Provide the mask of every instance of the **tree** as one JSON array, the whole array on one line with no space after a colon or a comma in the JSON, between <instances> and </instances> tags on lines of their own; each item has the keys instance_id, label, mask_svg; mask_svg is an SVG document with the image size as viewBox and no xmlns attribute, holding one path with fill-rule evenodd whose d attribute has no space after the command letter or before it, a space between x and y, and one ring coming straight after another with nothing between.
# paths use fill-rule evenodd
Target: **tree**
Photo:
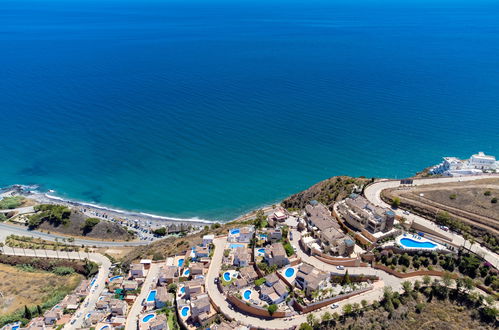
<instances>
[{"instance_id":1,"label":"tree","mask_svg":"<svg viewBox=\"0 0 499 330\"><path fill-rule=\"evenodd\" d=\"M313 313L309 313L307 316L307 323L312 327L314 326L317 321L317 320L314 314Z\"/></svg>"},{"instance_id":2,"label":"tree","mask_svg":"<svg viewBox=\"0 0 499 330\"><path fill-rule=\"evenodd\" d=\"M423 278L423 283L427 286L431 283L431 279L430 276L426 275L424 275Z\"/></svg>"},{"instance_id":3,"label":"tree","mask_svg":"<svg viewBox=\"0 0 499 330\"><path fill-rule=\"evenodd\" d=\"M345 304L343 307L343 309L344 315L348 315L352 313L353 309L353 306L350 304Z\"/></svg>"},{"instance_id":4,"label":"tree","mask_svg":"<svg viewBox=\"0 0 499 330\"><path fill-rule=\"evenodd\" d=\"M37 310L37 313L40 317L43 313L43 311L40 305L38 305L36 306Z\"/></svg>"},{"instance_id":5,"label":"tree","mask_svg":"<svg viewBox=\"0 0 499 330\"><path fill-rule=\"evenodd\" d=\"M361 299L361 304L363 309L365 309L367 307L368 303L364 298L362 301Z\"/></svg>"},{"instance_id":6,"label":"tree","mask_svg":"<svg viewBox=\"0 0 499 330\"><path fill-rule=\"evenodd\" d=\"M394 197L392 201L391 205L393 208L397 208L399 207L401 202L399 197Z\"/></svg>"},{"instance_id":7,"label":"tree","mask_svg":"<svg viewBox=\"0 0 499 330\"><path fill-rule=\"evenodd\" d=\"M348 271L347 269L344 275L340 284L343 286L343 285L347 285L351 283L351 282Z\"/></svg>"},{"instance_id":8,"label":"tree","mask_svg":"<svg viewBox=\"0 0 499 330\"><path fill-rule=\"evenodd\" d=\"M95 226L99 223L100 223L100 219L93 217L91 217L86 219L84 224L82 227L84 234L86 234L92 231Z\"/></svg>"},{"instance_id":9,"label":"tree","mask_svg":"<svg viewBox=\"0 0 499 330\"><path fill-rule=\"evenodd\" d=\"M408 281L404 281L403 283L402 281L402 287L404 291L405 294L409 296L412 291L412 283Z\"/></svg>"},{"instance_id":10,"label":"tree","mask_svg":"<svg viewBox=\"0 0 499 330\"><path fill-rule=\"evenodd\" d=\"M268 306L267 309L270 315L272 315L277 311L278 307L276 304L272 304Z\"/></svg>"},{"instance_id":11,"label":"tree","mask_svg":"<svg viewBox=\"0 0 499 330\"><path fill-rule=\"evenodd\" d=\"M464 286L465 290L469 292L470 291L474 288L474 284L472 279L470 277L466 276L463 280L464 280Z\"/></svg>"},{"instance_id":12,"label":"tree","mask_svg":"<svg viewBox=\"0 0 499 330\"><path fill-rule=\"evenodd\" d=\"M302 323L299 328L299 330L313 330L312 326L307 323Z\"/></svg>"},{"instance_id":13,"label":"tree","mask_svg":"<svg viewBox=\"0 0 499 330\"><path fill-rule=\"evenodd\" d=\"M161 227L153 230L153 234L157 236L165 236L167 232L166 228L165 227Z\"/></svg>"},{"instance_id":14,"label":"tree","mask_svg":"<svg viewBox=\"0 0 499 330\"><path fill-rule=\"evenodd\" d=\"M328 325L332 318L332 316L327 310L322 316L322 322L326 323Z\"/></svg>"},{"instance_id":15,"label":"tree","mask_svg":"<svg viewBox=\"0 0 499 330\"><path fill-rule=\"evenodd\" d=\"M25 305L24 308L24 315L23 313L24 318L30 320L32 318L32 314L30 309Z\"/></svg>"},{"instance_id":16,"label":"tree","mask_svg":"<svg viewBox=\"0 0 499 330\"><path fill-rule=\"evenodd\" d=\"M175 293L177 289L177 284L173 283L172 283L170 284L169 284L168 288L168 292L173 293Z\"/></svg>"}]
</instances>

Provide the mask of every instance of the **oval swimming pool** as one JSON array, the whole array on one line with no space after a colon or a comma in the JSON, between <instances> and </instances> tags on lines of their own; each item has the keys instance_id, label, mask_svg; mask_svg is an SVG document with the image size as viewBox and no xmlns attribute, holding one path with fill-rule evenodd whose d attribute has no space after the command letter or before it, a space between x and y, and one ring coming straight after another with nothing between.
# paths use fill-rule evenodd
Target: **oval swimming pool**
<instances>
[{"instance_id":1,"label":"oval swimming pool","mask_svg":"<svg viewBox=\"0 0 499 330\"><path fill-rule=\"evenodd\" d=\"M258 252L262 254L266 253L265 252L265 248L261 248L257 250L259 251Z\"/></svg>"},{"instance_id":2,"label":"oval swimming pool","mask_svg":"<svg viewBox=\"0 0 499 330\"><path fill-rule=\"evenodd\" d=\"M178 262L178 267L182 267L184 262L184 261L183 257L182 259L179 259Z\"/></svg>"},{"instance_id":3,"label":"oval swimming pool","mask_svg":"<svg viewBox=\"0 0 499 330\"><path fill-rule=\"evenodd\" d=\"M149 314L147 315L141 320L145 323L149 322L151 319L155 317L155 314Z\"/></svg>"},{"instance_id":4,"label":"oval swimming pool","mask_svg":"<svg viewBox=\"0 0 499 330\"><path fill-rule=\"evenodd\" d=\"M408 238L402 238L399 243L405 247L412 248L416 248L431 249L437 247L437 244L430 242L426 241L422 242Z\"/></svg>"},{"instance_id":5,"label":"oval swimming pool","mask_svg":"<svg viewBox=\"0 0 499 330\"><path fill-rule=\"evenodd\" d=\"M230 272L225 272L223 275L224 280L228 282L229 280L230 282L231 278Z\"/></svg>"},{"instance_id":6,"label":"oval swimming pool","mask_svg":"<svg viewBox=\"0 0 499 330\"><path fill-rule=\"evenodd\" d=\"M184 271L184 276L188 276L190 274L190 270L188 269Z\"/></svg>"},{"instance_id":7,"label":"oval swimming pool","mask_svg":"<svg viewBox=\"0 0 499 330\"><path fill-rule=\"evenodd\" d=\"M240 229L237 228L232 230L229 232L233 235L239 234L240 233Z\"/></svg>"},{"instance_id":8,"label":"oval swimming pool","mask_svg":"<svg viewBox=\"0 0 499 330\"><path fill-rule=\"evenodd\" d=\"M187 316L190 308L186 306L182 308L181 313L182 316L185 317Z\"/></svg>"},{"instance_id":9,"label":"oval swimming pool","mask_svg":"<svg viewBox=\"0 0 499 330\"><path fill-rule=\"evenodd\" d=\"M295 269L291 267L290 267L286 269L285 272L285 276L289 278L293 276L295 272Z\"/></svg>"},{"instance_id":10,"label":"oval swimming pool","mask_svg":"<svg viewBox=\"0 0 499 330\"><path fill-rule=\"evenodd\" d=\"M180 291L183 295L185 292L185 287L181 287Z\"/></svg>"}]
</instances>

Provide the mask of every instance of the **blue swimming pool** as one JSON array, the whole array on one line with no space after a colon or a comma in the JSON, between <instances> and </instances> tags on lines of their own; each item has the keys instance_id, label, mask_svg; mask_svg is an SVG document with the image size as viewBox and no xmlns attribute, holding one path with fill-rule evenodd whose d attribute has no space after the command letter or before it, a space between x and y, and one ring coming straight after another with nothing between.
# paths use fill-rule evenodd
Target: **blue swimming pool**
<instances>
[{"instance_id":1,"label":"blue swimming pool","mask_svg":"<svg viewBox=\"0 0 499 330\"><path fill-rule=\"evenodd\" d=\"M183 295L185 292L185 287L182 287L180 290L180 291Z\"/></svg>"},{"instance_id":2,"label":"blue swimming pool","mask_svg":"<svg viewBox=\"0 0 499 330\"><path fill-rule=\"evenodd\" d=\"M418 248L429 249L437 247L437 244L430 242L427 241L423 242L415 240L408 238L403 238L401 239L400 240L400 245L401 243L404 247L413 248Z\"/></svg>"},{"instance_id":3,"label":"blue swimming pool","mask_svg":"<svg viewBox=\"0 0 499 330\"><path fill-rule=\"evenodd\" d=\"M244 291L243 296L245 300L249 300L251 296L252 291L248 289L249 290Z\"/></svg>"},{"instance_id":4,"label":"blue swimming pool","mask_svg":"<svg viewBox=\"0 0 499 330\"><path fill-rule=\"evenodd\" d=\"M265 252L265 248L261 248L257 250L259 251L258 252L262 254L266 253Z\"/></svg>"},{"instance_id":5,"label":"blue swimming pool","mask_svg":"<svg viewBox=\"0 0 499 330\"><path fill-rule=\"evenodd\" d=\"M181 311L181 315L184 317L186 317L187 316L190 309L190 308L186 306L187 307L183 307Z\"/></svg>"},{"instance_id":6,"label":"blue swimming pool","mask_svg":"<svg viewBox=\"0 0 499 330\"><path fill-rule=\"evenodd\" d=\"M190 274L190 270L188 269L184 271L184 276L188 276Z\"/></svg>"},{"instance_id":7,"label":"blue swimming pool","mask_svg":"<svg viewBox=\"0 0 499 330\"><path fill-rule=\"evenodd\" d=\"M242 244L233 243L228 246L232 249L235 249L239 247L243 247L246 245Z\"/></svg>"},{"instance_id":8,"label":"blue swimming pool","mask_svg":"<svg viewBox=\"0 0 499 330\"><path fill-rule=\"evenodd\" d=\"M151 290L148 295L146 300L149 302L154 302L155 300L155 299L157 292L156 290Z\"/></svg>"},{"instance_id":9,"label":"blue swimming pool","mask_svg":"<svg viewBox=\"0 0 499 330\"><path fill-rule=\"evenodd\" d=\"M11 330L18 330L19 328L19 326L17 325L13 326L12 326Z\"/></svg>"},{"instance_id":10,"label":"blue swimming pool","mask_svg":"<svg viewBox=\"0 0 499 330\"><path fill-rule=\"evenodd\" d=\"M142 322L146 323L148 322L155 317L155 314L150 314L146 315L144 318L143 316Z\"/></svg>"},{"instance_id":11,"label":"blue swimming pool","mask_svg":"<svg viewBox=\"0 0 499 330\"><path fill-rule=\"evenodd\" d=\"M223 275L224 280L228 282L229 280L230 282L231 278L230 272L225 272Z\"/></svg>"},{"instance_id":12,"label":"blue swimming pool","mask_svg":"<svg viewBox=\"0 0 499 330\"><path fill-rule=\"evenodd\" d=\"M259 237L263 239L265 239L269 236L266 234L259 234Z\"/></svg>"},{"instance_id":13,"label":"blue swimming pool","mask_svg":"<svg viewBox=\"0 0 499 330\"><path fill-rule=\"evenodd\" d=\"M114 276L110 278L109 277L109 282L113 282L111 281L121 278L123 278L123 276L119 275L118 276Z\"/></svg>"},{"instance_id":14,"label":"blue swimming pool","mask_svg":"<svg viewBox=\"0 0 499 330\"><path fill-rule=\"evenodd\" d=\"M101 326L100 330L108 329L111 328L107 325L106 325L102 327Z\"/></svg>"},{"instance_id":15,"label":"blue swimming pool","mask_svg":"<svg viewBox=\"0 0 499 330\"><path fill-rule=\"evenodd\" d=\"M240 233L240 229L236 228L237 229L232 229L230 232L230 234L235 235Z\"/></svg>"},{"instance_id":16,"label":"blue swimming pool","mask_svg":"<svg viewBox=\"0 0 499 330\"><path fill-rule=\"evenodd\" d=\"M295 269L291 267L290 267L286 269L285 272L285 276L289 278L293 276L295 272Z\"/></svg>"},{"instance_id":17,"label":"blue swimming pool","mask_svg":"<svg viewBox=\"0 0 499 330\"><path fill-rule=\"evenodd\" d=\"M179 259L178 262L178 267L182 267L184 262L184 261L183 257L182 259Z\"/></svg>"}]
</instances>

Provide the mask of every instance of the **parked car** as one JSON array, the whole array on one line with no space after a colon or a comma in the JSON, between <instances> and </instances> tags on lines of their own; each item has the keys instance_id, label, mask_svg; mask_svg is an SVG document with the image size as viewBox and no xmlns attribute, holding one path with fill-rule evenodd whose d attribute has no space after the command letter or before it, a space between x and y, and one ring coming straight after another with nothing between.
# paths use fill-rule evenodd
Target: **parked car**
<instances>
[{"instance_id":1,"label":"parked car","mask_svg":"<svg viewBox=\"0 0 499 330\"><path fill-rule=\"evenodd\" d=\"M340 265L336 267L338 270L343 270L346 268L344 266Z\"/></svg>"},{"instance_id":2,"label":"parked car","mask_svg":"<svg viewBox=\"0 0 499 330\"><path fill-rule=\"evenodd\" d=\"M403 214L408 215L410 214L409 211L405 210L404 212L403 210Z\"/></svg>"},{"instance_id":3,"label":"parked car","mask_svg":"<svg viewBox=\"0 0 499 330\"><path fill-rule=\"evenodd\" d=\"M339 305L335 303L334 302L331 306L332 309L335 309L339 307Z\"/></svg>"}]
</instances>

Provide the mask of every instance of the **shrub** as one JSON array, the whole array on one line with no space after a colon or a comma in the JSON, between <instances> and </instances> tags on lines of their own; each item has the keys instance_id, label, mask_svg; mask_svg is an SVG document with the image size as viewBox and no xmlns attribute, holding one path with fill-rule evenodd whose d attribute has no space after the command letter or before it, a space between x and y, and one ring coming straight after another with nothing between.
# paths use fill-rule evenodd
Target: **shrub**
<instances>
[{"instance_id":1,"label":"shrub","mask_svg":"<svg viewBox=\"0 0 499 330\"><path fill-rule=\"evenodd\" d=\"M167 232L166 228L164 227L160 227L162 228L158 228L154 230L153 229L153 234L157 236L165 236Z\"/></svg>"},{"instance_id":2,"label":"shrub","mask_svg":"<svg viewBox=\"0 0 499 330\"><path fill-rule=\"evenodd\" d=\"M393 208L397 208L399 207L401 202L400 203L400 198L396 197L394 198L393 199L391 205Z\"/></svg>"},{"instance_id":3,"label":"shrub","mask_svg":"<svg viewBox=\"0 0 499 330\"><path fill-rule=\"evenodd\" d=\"M270 315L273 315L274 312L276 312L278 307L276 306L278 305L272 304L268 306L267 309Z\"/></svg>"},{"instance_id":4,"label":"shrub","mask_svg":"<svg viewBox=\"0 0 499 330\"><path fill-rule=\"evenodd\" d=\"M69 275L75 273L75 271L73 268L69 267L60 266L58 267L54 267L51 271L57 275L64 276Z\"/></svg>"},{"instance_id":5,"label":"shrub","mask_svg":"<svg viewBox=\"0 0 499 330\"><path fill-rule=\"evenodd\" d=\"M448 197L452 200L454 200L458 197L457 196L456 194L452 194Z\"/></svg>"},{"instance_id":6,"label":"shrub","mask_svg":"<svg viewBox=\"0 0 499 330\"><path fill-rule=\"evenodd\" d=\"M499 200L495 197L491 199L491 203L496 204L498 201Z\"/></svg>"},{"instance_id":7,"label":"shrub","mask_svg":"<svg viewBox=\"0 0 499 330\"><path fill-rule=\"evenodd\" d=\"M82 227L83 231L85 234L91 232L96 225L100 222L100 219L96 218L87 218L85 221L84 225Z\"/></svg>"},{"instance_id":8,"label":"shrub","mask_svg":"<svg viewBox=\"0 0 499 330\"><path fill-rule=\"evenodd\" d=\"M484 195L487 196L491 196L491 191L488 190L484 192Z\"/></svg>"},{"instance_id":9,"label":"shrub","mask_svg":"<svg viewBox=\"0 0 499 330\"><path fill-rule=\"evenodd\" d=\"M4 198L0 200L0 209L13 209L18 207L22 205L22 204L25 200L25 197L19 196L14 196L10 197L4 197Z\"/></svg>"}]
</instances>

